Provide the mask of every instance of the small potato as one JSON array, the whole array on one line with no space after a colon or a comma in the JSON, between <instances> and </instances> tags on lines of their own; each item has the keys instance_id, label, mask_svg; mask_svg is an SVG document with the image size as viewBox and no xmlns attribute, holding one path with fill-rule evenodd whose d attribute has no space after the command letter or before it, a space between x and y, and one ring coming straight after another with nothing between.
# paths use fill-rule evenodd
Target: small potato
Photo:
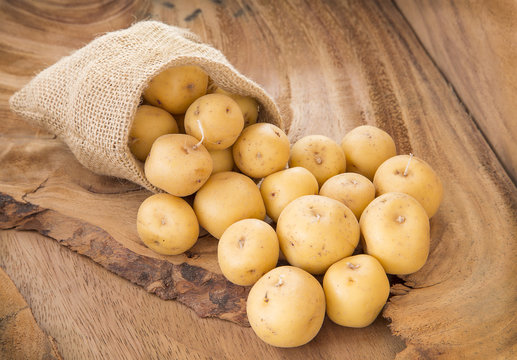
<instances>
[{"instance_id":1,"label":"small potato","mask_svg":"<svg viewBox=\"0 0 517 360\"><path fill-rule=\"evenodd\" d=\"M281 250L290 264L301 268L312 274L322 274L335 262L352 254L358 243L360 234L358 222L351 210L339 201L327 197L316 195L307 195L294 200L286 206L280 215L276 228Z\"/></svg>"},{"instance_id":2,"label":"small potato","mask_svg":"<svg viewBox=\"0 0 517 360\"><path fill-rule=\"evenodd\" d=\"M205 148L192 136L181 134L168 134L160 137L154 142L149 155L145 163L145 175L151 184L175 196L185 196L190 195L197 191L207 180L211 174L213 165L211 156Z\"/></svg>"},{"instance_id":3,"label":"small potato","mask_svg":"<svg viewBox=\"0 0 517 360\"><path fill-rule=\"evenodd\" d=\"M185 114L175 114L174 117L178 126L178 133L185 134L184 122L184 118Z\"/></svg>"},{"instance_id":4,"label":"small potato","mask_svg":"<svg viewBox=\"0 0 517 360\"><path fill-rule=\"evenodd\" d=\"M323 281L323 286L326 298L327 314L332 321L343 326L361 328L370 325L377 317L388 299L390 288L389 280L382 266L377 259L369 255L362 254L345 258L333 264L326 272Z\"/></svg>"},{"instance_id":5,"label":"small potato","mask_svg":"<svg viewBox=\"0 0 517 360\"><path fill-rule=\"evenodd\" d=\"M250 291L247 300L247 315L252 329L261 340L273 346L288 348L304 345L313 339L317 334L322 326L325 314L325 295L319 282L307 272L292 266L281 266L270 271L257 281Z\"/></svg>"},{"instance_id":6,"label":"small potato","mask_svg":"<svg viewBox=\"0 0 517 360\"><path fill-rule=\"evenodd\" d=\"M234 165L232 150L231 148L220 150L213 150L209 151L211 157L213 161L213 167L212 174L225 171L230 171L233 169Z\"/></svg>"},{"instance_id":7,"label":"small potato","mask_svg":"<svg viewBox=\"0 0 517 360\"><path fill-rule=\"evenodd\" d=\"M388 274L404 275L416 272L424 265L428 257L430 242L430 229L429 220L424 209L417 200L407 194L391 192L381 195L369 204L362 214L360 221L360 226L364 239L364 251L368 254L374 256L382 265Z\"/></svg>"},{"instance_id":8,"label":"small potato","mask_svg":"<svg viewBox=\"0 0 517 360\"><path fill-rule=\"evenodd\" d=\"M257 122L258 113L259 109L257 102L252 97L239 95L230 93L218 87L214 92L215 93L223 94L228 96L232 98L239 106L243 115L244 121L244 128Z\"/></svg>"},{"instance_id":9,"label":"small potato","mask_svg":"<svg viewBox=\"0 0 517 360\"><path fill-rule=\"evenodd\" d=\"M239 136L244 126L244 122L241 110L235 101L229 97L221 94L209 94L199 98L190 106L185 114L184 125L186 133L193 136L202 141L203 145L209 150L221 150L232 146Z\"/></svg>"},{"instance_id":10,"label":"small potato","mask_svg":"<svg viewBox=\"0 0 517 360\"><path fill-rule=\"evenodd\" d=\"M268 175L261 183L260 189L266 208L267 215L276 222L282 211L290 202L304 195L318 195L318 184L316 179L312 173L306 169L301 167L294 167Z\"/></svg>"},{"instance_id":11,"label":"small potato","mask_svg":"<svg viewBox=\"0 0 517 360\"><path fill-rule=\"evenodd\" d=\"M221 172L211 176L201 189L196 193L193 206L201 226L217 239L221 237L224 231L232 224L240 220L248 218L255 218L261 220L265 219L265 207L258 187L250 178L242 174L234 172Z\"/></svg>"},{"instance_id":12,"label":"small potato","mask_svg":"<svg viewBox=\"0 0 517 360\"><path fill-rule=\"evenodd\" d=\"M377 169L385 160L396 155L396 146L391 136L384 131L376 127L367 125L363 125L355 128L344 136L341 145L346 156L347 166L347 172L359 173L372 180Z\"/></svg>"},{"instance_id":13,"label":"small potato","mask_svg":"<svg viewBox=\"0 0 517 360\"><path fill-rule=\"evenodd\" d=\"M319 194L325 196L332 198L341 202L352 210L352 211L358 220L366 207L375 197L375 188L372 182L362 175L354 173L342 173L334 176L327 180L321 188Z\"/></svg>"},{"instance_id":14,"label":"small potato","mask_svg":"<svg viewBox=\"0 0 517 360\"><path fill-rule=\"evenodd\" d=\"M373 182L378 196L390 192L402 192L410 195L420 202L425 209L429 218L430 218L436 213L443 198L443 186L438 176L428 163L416 157L405 155L399 155L386 160L379 168L376 173Z\"/></svg>"},{"instance_id":15,"label":"small potato","mask_svg":"<svg viewBox=\"0 0 517 360\"><path fill-rule=\"evenodd\" d=\"M162 135L173 133L178 133L178 126L173 116L163 109L149 105L142 105L137 109L129 135L129 147L131 151L139 161L145 161L155 140Z\"/></svg>"},{"instance_id":16,"label":"small potato","mask_svg":"<svg viewBox=\"0 0 517 360\"><path fill-rule=\"evenodd\" d=\"M218 245L218 262L224 276L230 281L235 284L245 286L252 285L267 272L273 269L277 265L279 254L279 248L278 239L275 231L270 225L263 221L256 219L244 219L233 224L226 229L220 239Z\"/></svg>"},{"instance_id":17,"label":"small potato","mask_svg":"<svg viewBox=\"0 0 517 360\"><path fill-rule=\"evenodd\" d=\"M285 168L289 158L289 141L285 133L275 125L267 123L258 123L245 128L233 146L233 155L236 166L245 174L254 178L262 178L268 175Z\"/></svg>"},{"instance_id":18,"label":"small potato","mask_svg":"<svg viewBox=\"0 0 517 360\"><path fill-rule=\"evenodd\" d=\"M320 135L309 135L298 140L291 148L291 154L289 162L289 167L301 166L307 168L316 178L320 187L326 180L335 175L345 172L346 168L346 160L344 152L338 144L328 137Z\"/></svg>"},{"instance_id":19,"label":"small potato","mask_svg":"<svg viewBox=\"0 0 517 360\"><path fill-rule=\"evenodd\" d=\"M191 248L197 241L199 233L199 225L197 219L193 210L185 200L168 194L155 194L144 201L139 208L137 216L137 230L139 235L142 240L149 248L158 253L166 255L175 255L180 254Z\"/></svg>"},{"instance_id":20,"label":"small potato","mask_svg":"<svg viewBox=\"0 0 517 360\"><path fill-rule=\"evenodd\" d=\"M172 67L163 71L154 77L149 83L143 94L144 99L151 104L162 108L173 114L183 114L191 104L198 98L206 94L208 82L208 76L200 67L187 65L183 66Z\"/></svg>"}]
</instances>

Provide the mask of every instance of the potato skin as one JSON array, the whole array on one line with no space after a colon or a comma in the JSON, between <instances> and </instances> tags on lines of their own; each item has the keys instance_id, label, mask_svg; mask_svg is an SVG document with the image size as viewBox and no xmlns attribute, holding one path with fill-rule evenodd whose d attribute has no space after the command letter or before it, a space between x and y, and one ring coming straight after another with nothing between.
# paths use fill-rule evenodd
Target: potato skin
<instances>
[{"instance_id":1,"label":"potato skin","mask_svg":"<svg viewBox=\"0 0 517 360\"><path fill-rule=\"evenodd\" d=\"M318 184L316 179L312 173L306 169L301 167L295 167L276 172L267 176L262 182L260 186L260 190L266 207L266 212L271 219L277 222L281 212L290 202L304 195L318 195Z\"/></svg>"},{"instance_id":2,"label":"potato skin","mask_svg":"<svg viewBox=\"0 0 517 360\"><path fill-rule=\"evenodd\" d=\"M215 93L223 94L228 96L232 98L239 106L243 115L244 121L244 128L257 122L258 115L259 109L258 104L254 98L248 96L244 96L232 93L226 91L221 88L217 88L214 92Z\"/></svg>"},{"instance_id":3,"label":"potato skin","mask_svg":"<svg viewBox=\"0 0 517 360\"><path fill-rule=\"evenodd\" d=\"M343 326L359 328L368 326L375 320L388 299L390 288L389 280L382 266L377 259L369 255L361 254L345 258L333 264L326 272L323 281L323 286L326 298L327 314L332 321Z\"/></svg>"},{"instance_id":4,"label":"potato skin","mask_svg":"<svg viewBox=\"0 0 517 360\"><path fill-rule=\"evenodd\" d=\"M254 178L262 178L285 168L289 158L290 145L286 134L279 128L273 124L265 123L256 123L244 129L233 146L233 155L236 166L245 174Z\"/></svg>"},{"instance_id":5,"label":"potato skin","mask_svg":"<svg viewBox=\"0 0 517 360\"><path fill-rule=\"evenodd\" d=\"M345 172L346 168L346 157L341 147L334 140L322 135L309 135L298 140L292 147L289 162L289 167L301 166L309 170L316 178L320 188L326 180L335 175Z\"/></svg>"},{"instance_id":6,"label":"potato skin","mask_svg":"<svg viewBox=\"0 0 517 360\"><path fill-rule=\"evenodd\" d=\"M373 126L365 125L355 128L345 135L341 143L341 145L346 156L347 166L347 172L351 172L358 173L372 180L377 169L385 160L396 155L396 149L395 142L389 134L381 129Z\"/></svg>"},{"instance_id":7,"label":"potato skin","mask_svg":"<svg viewBox=\"0 0 517 360\"><path fill-rule=\"evenodd\" d=\"M330 265L343 258L352 254L358 243L360 234L358 222L351 210L339 201L319 195L307 195L294 200L286 206L280 215L276 228L281 249L287 260L291 265L299 267L312 274L323 274Z\"/></svg>"},{"instance_id":8,"label":"potato skin","mask_svg":"<svg viewBox=\"0 0 517 360\"><path fill-rule=\"evenodd\" d=\"M409 165L406 176L404 173L410 158L410 155L399 155L386 160L378 169L375 175L373 182L376 189L377 196L390 192L402 192L410 195L420 202L425 209L429 218L431 218L437 212L443 197L443 186L441 180L431 166L423 160L413 156Z\"/></svg>"},{"instance_id":9,"label":"potato skin","mask_svg":"<svg viewBox=\"0 0 517 360\"><path fill-rule=\"evenodd\" d=\"M171 133L178 133L179 129L174 117L166 111L157 107L149 105L141 105L136 112L130 132L129 137L129 147L131 151L139 161L145 161L155 140L160 136Z\"/></svg>"},{"instance_id":10,"label":"potato skin","mask_svg":"<svg viewBox=\"0 0 517 360\"><path fill-rule=\"evenodd\" d=\"M198 141L194 137L183 134L168 134L160 137L154 142L144 167L146 178L155 186L175 196L185 196L190 195L197 191L207 180L211 174L213 165L211 156L205 148L201 145L197 146Z\"/></svg>"},{"instance_id":11,"label":"potato skin","mask_svg":"<svg viewBox=\"0 0 517 360\"><path fill-rule=\"evenodd\" d=\"M343 173L334 176L327 180L322 186L319 193L320 195L329 197L339 201L351 209L358 220L366 207L375 197L375 188L372 182L367 178L362 175L355 173Z\"/></svg>"},{"instance_id":12,"label":"potato skin","mask_svg":"<svg viewBox=\"0 0 517 360\"><path fill-rule=\"evenodd\" d=\"M199 233L199 225L197 219L193 210L186 201L178 197L168 194L154 194L145 200L141 205L138 211L137 218L137 230L141 239L149 248L158 253L166 255L175 255L180 254L191 248L197 241Z\"/></svg>"},{"instance_id":13,"label":"potato skin","mask_svg":"<svg viewBox=\"0 0 517 360\"><path fill-rule=\"evenodd\" d=\"M281 266L270 271L257 281L250 291L247 300L247 314L251 327L259 338L270 345L287 348L300 346L309 342L316 336L322 326L325 314L325 296L321 285L313 276L301 269L291 266Z\"/></svg>"},{"instance_id":14,"label":"potato skin","mask_svg":"<svg viewBox=\"0 0 517 360\"><path fill-rule=\"evenodd\" d=\"M220 150L210 150L209 153L212 158L213 162L213 167L212 174L225 171L231 171L234 167L234 163L233 156L231 148Z\"/></svg>"},{"instance_id":15,"label":"potato skin","mask_svg":"<svg viewBox=\"0 0 517 360\"><path fill-rule=\"evenodd\" d=\"M405 275L417 272L425 263L429 254L430 238L430 226L427 214L421 204L414 198L406 194L393 192L381 195L369 204L362 214L360 221L361 232L364 238L364 252L373 256L382 264L387 274Z\"/></svg>"},{"instance_id":16,"label":"potato skin","mask_svg":"<svg viewBox=\"0 0 517 360\"><path fill-rule=\"evenodd\" d=\"M279 254L279 248L278 239L275 230L268 224L262 220L254 219L243 219L231 225L225 230L218 243L218 262L224 276L230 281L235 284L245 286L252 285L267 272L273 269L277 265Z\"/></svg>"},{"instance_id":17,"label":"potato skin","mask_svg":"<svg viewBox=\"0 0 517 360\"><path fill-rule=\"evenodd\" d=\"M221 172L211 176L205 184L198 191L194 199L194 210L198 218L200 225L216 238L219 239L227 228L232 224L240 220L248 218L255 218L261 220L265 219L265 207L258 187L250 178L242 174L234 172Z\"/></svg>"},{"instance_id":18,"label":"potato skin","mask_svg":"<svg viewBox=\"0 0 517 360\"><path fill-rule=\"evenodd\" d=\"M201 97L192 103L185 114L184 125L186 133L193 136L199 140L203 139L203 145L209 150L221 150L232 146L239 136L243 128L244 124L242 113L237 103L229 97L221 94L209 94ZM202 130L200 129L200 123Z\"/></svg>"},{"instance_id":19,"label":"potato skin","mask_svg":"<svg viewBox=\"0 0 517 360\"><path fill-rule=\"evenodd\" d=\"M178 126L178 133L185 134L186 134L184 126L184 118L185 114L175 114L174 117Z\"/></svg>"},{"instance_id":20,"label":"potato skin","mask_svg":"<svg viewBox=\"0 0 517 360\"><path fill-rule=\"evenodd\" d=\"M206 94L208 83L208 76L199 66L186 65L182 66L172 67L164 70L154 77L149 83L143 94L144 99L154 106L160 107L173 114L180 114L184 113L192 103L198 98Z\"/></svg>"}]
</instances>

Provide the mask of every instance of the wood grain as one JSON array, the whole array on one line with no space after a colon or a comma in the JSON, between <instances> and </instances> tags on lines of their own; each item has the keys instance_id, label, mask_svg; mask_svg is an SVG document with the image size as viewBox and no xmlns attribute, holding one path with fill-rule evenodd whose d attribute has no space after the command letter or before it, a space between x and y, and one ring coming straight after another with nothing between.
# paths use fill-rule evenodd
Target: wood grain
<instances>
[{"instance_id":1,"label":"wood grain","mask_svg":"<svg viewBox=\"0 0 517 360\"><path fill-rule=\"evenodd\" d=\"M291 142L306 134L319 133L340 140L349 129L364 123L380 126L394 136L399 153L411 152L431 163L445 184L445 200L432 222L432 249L427 265L419 272L404 278L404 284L395 284L384 315L391 319L390 330L406 342L390 335L382 318L366 329L345 329L326 321L316 340L298 349L275 349L260 342L250 330L225 322L199 319L176 302L164 301L59 246L57 242L32 233L5 231L1 233L0 264L25 296L37 319L56 340L64 358L107 356L118 351L127 357L260 358L391 358L398 352L397 358L510 358L515 355L517 300L517 264L517 191L482 135L395 6L389 2L362 1L278 2L200 1L185 2L131 2L106 16L77 18L67 7L40 2L41 11L23 3L0 2L0 52L6 55L0 75L1 113L0 190L16 207L30 213L15 217L16 210L3 220L6 225L37 229L96 261L150 291L159 292L160 287L149 286L163 278L158 272L149 275L148 283L123 271L126 265L116 253L134 254L138 264L163 264L170 269L181 268L183 263L204 269L211 278L220 275L215 256L215 242L203 238L189 254L175 257L162 257L145 248L136 235L135 222L137 207L150 194L127 182L93 175L80 166L63 144L51 135L27 126L6 109L7 97L29 80L32 75L104 31L129 25L130 18L150 17L189 28L222 51L239 70L264 86L277 99L288 122ZM197 297L183 300L194 308ZM40 223L30 223L32 210ZM58 296L52 300L47 294L57 290ZM102 13L101 3L90 5ZM93 237L87 236L94 228L98 233ZM33 32L38 41L30 41Z\"/></svg>"},{"instance_id":2,"label":"wood grain","mask_svg":"<svg viewBox=\"0 0 517 360\"><path fill-rule=\"evenodd\" d=\"M296 349L281 349L268 346L258 339L249 327L242 327L226 321L199 318L195 313L176 301L165 301L156 296L97 265L87 257L79 256L58 243L37 233L9 230L0 233L0 265L10 272L14 282L24 295L40 326L53 336L64 359L250 359L254 358L273 359L335 359L352 358L358 354L366 354L369 358L390 359L405 346L389 333L386 320L379 318L373 327L363 330L349 329L338 326L326 320L322 330L311 344Z\"/></svg>"},{"instance_id":3,"label":"wood grain","mask_svg":"<svg viewBox=\"0 0 517 360\"><path fill-rule=\"evenodd\" d=\"M249 288L234 285L226 280L223 275L211 272L202 267L183 262L176 265L166 260L150 258L131 251L118 242L101 228L48 209L44 209L26 202L19 202L6 195L0 195L0 229L34 230L91 259L114 273L123 277L166 300L177 300L192 308L200 317L217 317L249 327L245 312L246 298ZM187 256L193 256L199 247L199 243L195 251L190 250ZM199 239L200 244L206 239ZM214 239L207 240L214 243Z\"/></svg>"},{"instance_id":4,"label":"wood grain","mask_svg":"<svg viewBox=\"0 0 517 360\"><path fill-rule=\"evenodd\" d=\"M7 360L16 359L39 359L58 360L63 359L59 353L54 339L43 332L36 322L28 305L11 280L0 267L0 358Z\"/></svg>"},{"instance_id":5,"label":"wood grain","mask_svg":"<svg viewBox=\"0 0 517 360\"><path fill-rule=\"evenodd\" d=\"M495 1L473 0L454 1L450 0L409 0L396 0L397 5L434 61L451 84L496 153L513 181L517 184L517 122L515 116L517 112L517 73L515 69L517 62L517 2L510 0Z\"/></svg>"}]
</instances>

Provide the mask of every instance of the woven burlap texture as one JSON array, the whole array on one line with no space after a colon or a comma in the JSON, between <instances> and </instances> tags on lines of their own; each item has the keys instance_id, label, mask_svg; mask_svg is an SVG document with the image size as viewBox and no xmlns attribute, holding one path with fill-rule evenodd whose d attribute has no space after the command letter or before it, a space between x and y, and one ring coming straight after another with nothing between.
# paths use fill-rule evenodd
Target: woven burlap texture
<instances>
[{"instance_id":1,"label":"woven burlap texture","mask_svg":"<svg viewBox=\"0 0 517 360\"><path fill-rule=\"evenodd\" d=\"M218 50L201 42L197 36L184 29L167 25L157 21L141 21L126 29L105 34L40 73L28 84L9 99L11 110L20 115L29 122L37 125L56 135L66 143L80 163L95 173L122 178L132 181L154 192L159 191L145 179L142 163L134 158L128 147L128 138L134 115L141 100L141 95L150 80L167 67L190 64L198 65L206 71L215 84L231 92L255 98L260 104L260 121L270 122L284 128L278 108L272 98L258 85L238 72Z\"/></svg>"}]
</instances>

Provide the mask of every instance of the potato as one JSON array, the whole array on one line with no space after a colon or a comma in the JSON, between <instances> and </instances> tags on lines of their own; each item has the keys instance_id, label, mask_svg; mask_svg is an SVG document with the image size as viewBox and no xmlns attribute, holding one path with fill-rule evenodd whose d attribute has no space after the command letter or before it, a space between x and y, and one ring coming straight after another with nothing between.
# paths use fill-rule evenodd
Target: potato
<instances>
[{"instance_id":1,"label":"potato","mask_svg":"<svg viewBox=\"0 0 517 360\"><path fill-rule=\"evenodd\" d=\"M300 166L309 170L316 178L320 187L327 179L346 170L346 160L344 152L338 144L328 137L320 135L309 135L298 140L291 148L291 155L289 161L289 167L295 167Z\"/></svg>"},{"instance_id":2,"label":"potato","mask_svg":"<svg viewBox=\"0 0 517 360\"><path fill-rule=\"evenodd\" d=\"M267 215L276 222L282 211L290 202L304 195L318 195L318 184L316 179L312 173L306 169L301 167L294 167L268 175L262 182L260 186L260 190L265 204Z\"/></svg>"},{"instance_id":3,"label":"potato","mask_svg":"<svg viewBox=\"0 0 517 360\"><path fill-rule=\"evenodd\" d=\"M358 220L366 207L375 197L375 188L372 182L367 178L359 174L353 173L342 173L334 176L327 180L321 188L319 194L325 196L332 198L341 202L352 210L352 211Z\"/></svg>"},{"instance_id":4,"label":"potato","mask_svg":"<svg viewBox=\"0 0 517 360\"><path fill-rule=\"evenodd\" d=\"M257 122L259 108L257 102L252 97L235 94L226 91L218 87L213 93L219 93L231 97L239 106L243 115L244 121L244 128Z\"/></svg>"},{"instance_id":5,"label":"potato","mask_svg":"<svg viewBox=\"0 0 517 360\"><path fill-rule=\"evenodd\" d=\"M371 180L372 180L377 169L385 160L396 155L396 146L391 136L384 131L376 127L367 125L363 125L355 128L344 136L341 145L346 156L347 166L347 172L352 172L361 174Z\"/></svg>"},{"instance_id":6,"label":"potato","mask_svg":"<svg viewBox=\"0 0 517 360\"><path fill-rule=\"evenodd\" d=\"M276 229L281 249L287 260L290 264L301 268L312 274L323 274L330 265L343 258L351 255L359 242L359 226L356 218L350 209L340 202L327 197L316 195L307 195L294 200L285 207L279 217Z\"/></svg>"},{"instance_id":7,"label":"potato","mask_svg":"<svg viewBox=\"0 0 517 360\"><path fill-rule=\"evenodd\" d=\"M251 177L257 178L261 178L285 168L289 158L289 141L285 133L275 125L267 123L258 123L245 128L233 146L233 155L236 166L245 174Z\"/></svg>"},{"instance_id":8,"label":"potato","mask_svg":"<svg viewBox=\"0 0 517 360\"><path fill-rule=\"evenodd\" d=\"M438 176L428 163L416 157L405 155L399 155L386 160L379 168L376 173L373 182L378 196L390 192L402 192L410 195L420 202L425 209L429 218L430 218L436 213L443 198L443 186Z\"/></svg>"},{"instance_id":9,"label":"potato","mask_svg":"<svg viewBox=\"0 0 517 360\"><path fill-rule=\"evenodd\" d=\"M174 117L178 126L178 133L186 134L185 133L184 122L184 118L185 114L175 114Z\"/></svg>"},{"instance_id":10,"label":"potato","mask_svg":"<svg viewBox=\"0 0 517 360\"><path fill-rule=\"evenodd\" d=\"M327 314L332 321L343 326L359 328L368 326L376 319L386 302L390 291L390 284L384 269L377 259L369 255L361 254L345 258L333 264L326 272L323 281L323 286L326 298Z\"/></svg>"},{"instance_id":11,"label":"potato","mask_svg":"<svg viewBox=\"0 0 517 360\"><path fill-rule=\"evenodd\" d=\"M162 108L173 114L183 114L191 104L198 98L206 94L208 82L208 76L202 69L196 66L187 65L183 66L172 67L163 71L150 80L148 87L144 91L143 98L151 104Z\"/></svg>"},{"instance_id":12,"label":"potato","mask_svg":"<svg viewBox=\"0 0 517 360\"><path fill-rule=\"evenodd\" d=\"M160 137L154 142L144 167L146 177L151 184L175 196L186 196L194 193L205 183L211 174L213 165L211 156L205 148L194 137L183 134L168 134Z\"/></svg>"},{"instance_id":13,"label":"potato","mask_svg":"<svg viewBox=\"0 0 517 360\"><path fill-rule=\"evenodd\" d=\"M258 187L250 178L242 174L234 172L221 172L211 176L203 186L196 194L193 206L201 226L217 239L221 237L224 231L232 224L240 220L248 218L255 218L261 220L265 219L265 207Z\"/></svg>"},{"instance_id":14,"label":"potato","mask_svg":"<svg viewBox=\"0 0 517 360\"><path fill-rule=\"evenodd\" d=\"M233 224L226 229L220 239L218 245L218 262L224 276L230 281L235 284L245 286L253 285L256 281L266 273L275 267L278 261L279 253L279 248L278 239L275 231L270 225L263 221L256 219L244 219Z\"/></svg>"},{"instance_id":15,"label":"potato","mask_svg":"<svg viewBox=\"0 0 517 360\"><path fill-rule=\"evenodd\" d=\"M199 233L199 225L194 211L186 201L173 195L163 194L156 194L146 199L141 205L138 211L137 218L137 230L141 239L149 248L158 253L166 255L175 255L180 254L191 248L197 241Z\"/></svg>"},{"instance_id":16,"label":"potato","mask_svg":"<svg viewBox=\"0 0 517 360\"><path fill-rule=\"evenodd\" d=\"M220 150L213 150L209 151L211 158L212 156L213 166L212 174L225 171L230 171L233 169L234 165L232 150L231 148Z\"/></svg>"},{"instance_id":17,"label":"potato","mask_svg":"<svg viewBox=\"0 0 517 360\"><path fill-rule=\"evenodd\" d=\"M149 105L142 105L137 109L129 135L129 148L138 160L145 161L155 140L162 135L173 133L178 133L178 126L173 116L163 109Z\"/></svg>"},{"instance_id":18,"label":"potato","mask_svg":"<svg viewBox=\"0 0 517 360\"><path fill-rule=\"evenodd\" d=\"M325 296L321 285L313 276L299 268L288 266L281 266L270 271L257 281L250 291L247 300L247 315L252 329L261 340L273 346L286 348L300 346L309 342L316 336L322 326L325 314Z\"/></svg>"},{"instance_id":19,"label":"potato","mask_svg":"<svg viewBox=\"0 0 517 360\"><path fill-rule=\"evenodd\" d=\"M221 94L209 94L201 97L192 103L185 114L184 125L186 133L193 136L202 141L203 145L209 150L220 150L225 149L233 145L242 131L244 124L242 113L237 103L229 97Z\"/></svg>"},{"instance_id":20,"label":"potato","mask_svg":"<svg viewBox=\"0 0 517 360\"><path fill-rule=\"evenodd\" d=\"M419 270L425 263L428 257L430 242L430 226L427 214L421 204L412 197L406 194L393 192L384 194L378 197L367 206L362 215L360 221L361 232L364 238L363 248L366 253L375 257L382 265L387 273L399 275L411 274Z\"/></svg>"}]
</instances>

